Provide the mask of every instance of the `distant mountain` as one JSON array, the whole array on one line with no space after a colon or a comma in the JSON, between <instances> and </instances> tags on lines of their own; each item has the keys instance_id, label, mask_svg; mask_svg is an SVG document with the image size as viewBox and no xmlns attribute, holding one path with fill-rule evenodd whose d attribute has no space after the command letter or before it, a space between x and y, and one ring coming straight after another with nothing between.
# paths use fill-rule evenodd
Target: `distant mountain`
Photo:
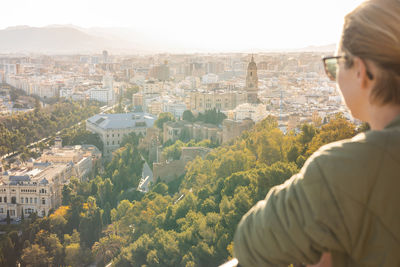
<instances>
[{"instance_id":1,"label":"distant mountain","mask_svg":"<svg viewBox=\"0 0 400 267\"><path fill-rule=\"evenodd\" d=\"M117 52L123 51L132 53L139 52L145 52L142 45L140 48L133 43L109 34L99 34L71 25L52 25L50 26L37 28L37 27L22 26L10 27L0 31L0 53L20 53L29 52L40 53L59 54L82 53L87 53L100 52L105 49Z\"/></svg>"},{"instance_id":2,"label":"distant mountain","mask_svg":"<svg viewBox=\"0 0 400 267\"><path fill-rule=\"evenodd\" d=\"M316 46L308 46L304 48L298 49L296 49L296 51L303 52L332 52L336 51L336 44L328 44L330 45Z\"/></svg>"},{"instance_id":3,"label":"distant mountain","mask_svg":"<svg viewBox=\"0 0 400 267\"><path fill-rule=\"evenodd\" d=\"M207 52L211 52L203 49L197 49L179 44L165 37L147 35L146 33L138 32L131 28L113 27L107 28L103 27L84 28L74 25L69 24L67 25L51 25L44 27L33 27L22 25L10 27L0 31L0 53L34 53L57 54L96 53L101 53L102 50L107 50L113 53L117 53L134 54L139 53L144 54L166 52L174 53ZM265 52L269 51L282 52L333 52L336 48L335 44L321 46L310 46L299 49L252 49L251 52ZM246 50L241 52L250 52Z\"/></svg>"}]
</instances>

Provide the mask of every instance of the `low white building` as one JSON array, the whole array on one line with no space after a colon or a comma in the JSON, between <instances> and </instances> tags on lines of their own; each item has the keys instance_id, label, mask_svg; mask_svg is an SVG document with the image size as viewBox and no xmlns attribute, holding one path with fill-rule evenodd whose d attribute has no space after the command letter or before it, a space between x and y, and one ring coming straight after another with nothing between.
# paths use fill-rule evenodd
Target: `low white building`
<instances>
[{"instance_id":1,"label":"low white building","mask_svg":"<svg viewBox=\"0 0 400 267\"><path fill-rule=\"evenodd\" d=\"M161 82L151 81L151 80L144 83L143 86L142 90L143 94L150 96L159 95L161 92L163 88L163 83Z\"/></svg>"},{"instance_id":2,"label":"low white building","mask_svg":"<svg viewBox=\"0 0 400 267\"><path fill-rule=\"evenodd\" d=\"M100 88L96 87L98 88L93 88L89 90L89 99L92 100L96 100L100 102L111 104L114 103L114 92L112 89L106 88Z\"/></svg>"},{"instance_id":3,"label":"low white building","mask_svg":"<svg viewBox=\"0 0 400 267\"><path fill-rule=\"evenodd\" d=\"M176 118L182 118L183 114L184 111L187 110L187 107L185 103L178 101L169 101L163 104L163 112L170 112Z\"/></svg>"},{"instance_id":4,"label":"low white building","mask_svg":"<svg viewBox=\"0 0 400 267\"><path fill-rule=\"evenodd\" d=\"M228 118L236 120L243 120L247 118L248 118L256 122L260 121L265 118L268 114L266 110L266 105L264 104L255 104L245 103L236 107L235 109L228 112Z\"/></svg>"},{"instance_id":5,"label":"low white building","mask_svg":"<svg viewBox=\"0 0 400 267\"><path fill-rule=\"evenodd\" d=\"M209 73L202 76L202 83L205 84L210 84L217 83L219 78L218 75L211 73Z\"/></svg>"},{"instance_id":6,"label":"low white building","mask_svg":"<svg viewBox=\"0 0 400 267\"><path fill-rule=\"evenodd\" d=\"M68 88L64 87L65 88L61 88L59 92L60 96L60 97L71 98L72 94L73 94L73 90L72 88Z\"/></svg>"}]
</instances>

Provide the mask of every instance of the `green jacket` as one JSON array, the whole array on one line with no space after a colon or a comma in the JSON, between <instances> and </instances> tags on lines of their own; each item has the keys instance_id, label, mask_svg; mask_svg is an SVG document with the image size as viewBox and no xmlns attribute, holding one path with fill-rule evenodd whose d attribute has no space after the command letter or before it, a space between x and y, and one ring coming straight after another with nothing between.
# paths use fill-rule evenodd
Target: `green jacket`
<instances>
[{"instance_id":1,"label":"green jacket","mask_svg":"<svg viewBox=\"0 0 400 267\"><path fill-rule=\"evenodd\" d=\"M316 264L323 252L331 252L333 266L381 266L400 266L400 115L381 131L371 131L359 134L352 139L336 142L322 147L308 159L301 171L283 184L272 188L264 200L257 203L242 219L237 228L234 240L234 252L241 266L287 266L291 263Z\"/></svg>"}]
</instances>

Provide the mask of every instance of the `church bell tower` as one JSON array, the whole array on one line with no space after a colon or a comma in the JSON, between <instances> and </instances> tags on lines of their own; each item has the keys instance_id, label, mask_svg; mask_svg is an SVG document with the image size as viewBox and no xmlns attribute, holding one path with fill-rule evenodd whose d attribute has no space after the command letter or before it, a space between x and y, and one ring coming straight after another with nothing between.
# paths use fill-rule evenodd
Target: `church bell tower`
<instances>
[{"instance_id":1,"label":"church bell tower","mask_svg":"<svg viewBox=\"0 0 400 267\"><path fill-rule=\"evenodd\" d=\"M254 63L254 58L252 55L251 60L251 61L248 66L247 70L246 83L246 87L248 103L258 103L259 101L257 96L258 90L258 82L257 67L255 61Z\"/></svg>"}]
</instances>

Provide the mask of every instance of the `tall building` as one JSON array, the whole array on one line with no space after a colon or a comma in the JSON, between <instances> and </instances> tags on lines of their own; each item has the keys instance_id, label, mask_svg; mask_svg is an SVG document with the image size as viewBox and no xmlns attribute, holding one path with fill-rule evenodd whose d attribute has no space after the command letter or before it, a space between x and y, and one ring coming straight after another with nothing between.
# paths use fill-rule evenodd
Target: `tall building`
<instances>
[{"instance_id":1,"label":"tall building","mask_svg":"<svg viewBox=\"0 0 400 267\"><path fill-rule=\"evenodd\" d=\"M170 69L166 60L164 63L165 64L158 65L153 67L150 71L150 76L161 81L166 81L169 79L170 73Z\"/></svg>"},{"instance_id":2,"label":"tall building","mask_svg":"<svg viewBox=\"0 0 400 267\"><path fill-rule=\"evenodd\" d=\"M251 61L248 66L247 71L246 82L246 86L245 90L247 91L248 101L250 103L258 103L259 101L257 96L258 90L258 83L257 66L255 62L254 63L254 58L252 55Z\"/></svg>"},{"instance_id":3,"label":"tall building","mask_svg":"<svg viewBox=\"0 0 400 267\"><path fill-rule=\"evenodd\" d=\"M104 50L103 51L102 53L103 57L103 63L108 63L108 51Z\"/></svg>"}]
</instances>

